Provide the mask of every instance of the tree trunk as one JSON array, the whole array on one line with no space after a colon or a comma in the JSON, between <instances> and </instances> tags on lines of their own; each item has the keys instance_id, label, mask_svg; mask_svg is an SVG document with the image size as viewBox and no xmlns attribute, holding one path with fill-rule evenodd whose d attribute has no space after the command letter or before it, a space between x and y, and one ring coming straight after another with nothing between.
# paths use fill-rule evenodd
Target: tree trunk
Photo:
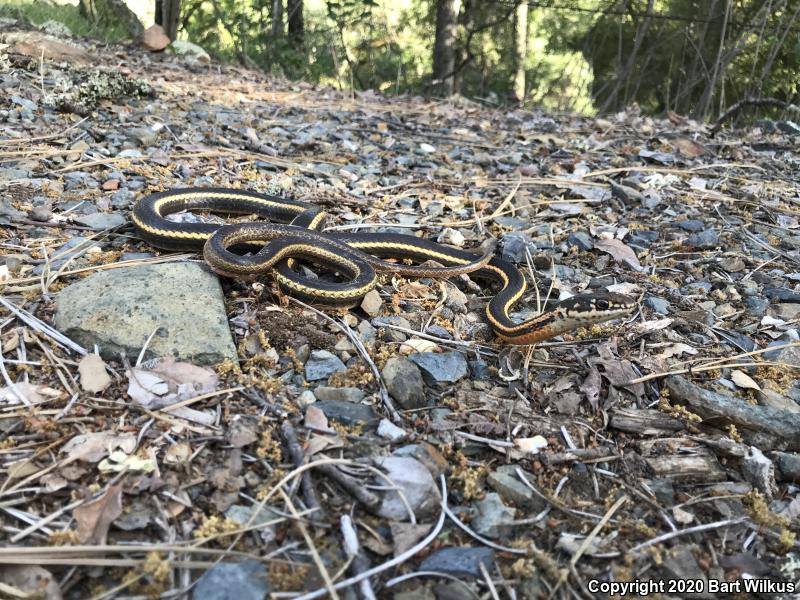
<instances>
[{"instance_id":1,"label":"tree trunk","mask_svg":"<svg viewBox=\"0 0 800 600\"><path fill-rule=\"evenodd\" d=\"M453 94L454 86L454 79L457 23L460 4L460 0L437 0L436 28L433 59L433 83L437 94L443 96L449 96Z\"/></svg>"},{"instance_id":2,"label":"tree trunk","mask_svg":"<svg viewBox=\"0 0 800 600\"><path fill-rule=\"evenodd\" d=\"M272 12L271 16L272 18L271 30L273 38L278 39L283 33L283 0L272 0Z\"/></svg>"},{"instance_id":3,"label":"tree trunk","mask_svg":"<svg viewBox=\"0 0 800 600\"><path fill-rule=\"evenodd\" d=\"M145 29L137 16L127 5L124 0L104 0L107 8L124 26L133 39L140 39Z\"/></svg>"},{"instance_id":4,"label":"tree trunk","mask_svg":"<svg viewBox=\"0 0 800 600\"><path fill-rule=\"evenodd\" d=\"M155 23L161 26L164 30L167 36L172 40L176 39L179 21L180 11L180 0L156 0Z\"/></svg>"},{"instance_id":5,"label":"tree trunk","mask_svg":"<svg viewBox=\"0 0 800 600\"><path fill-rule=\"evenodd\" d=\"M477 0L463 0L463 4L460 12L459 19L461 31L466 32L466 39L459 40L460 46L457 52L457 63L458 67L462 67L470 61L469 37L469 33L475 29L475 14L477 7ZM464 68L456 68L457 72L454 75L454 93L461 94L463 88Z\"/></svg>"},{"instance_id":6,"label":"tree trunk","mask_svg":"<svg viewBox=\"0 0 800 600\"><path fill-rule=\"evenodd\" d=\"M90 22L94 22L97 17L95 5L93 0L79 0L79 11L80 15Z\"/></svg>"},{"instance_id":7,"label":"tree trunk","mask_svg":"<svg viewBox=\"0 0 800 600\"><path fill-rule=\"evenodd\" d=\"M287 0L287 10L288 32L290 37L297 43L298 47L302 47L304 39L303 0Z\"/></svg>"},{"instance_id":8,"label":"tree trunk","mask_svg":"<svg viewBox=\"0 0 800 600\"><path fill-rule=\"evenodd\" d=\"M514 99L521 104L524 102L526 91L526 70L525 66L527 54L528 16L528 6L527 1L524 1L516 7L515 29L514 34L515 38L514 51L514 57L515 73L513 85L513 91Z\"/></svg>"}]
</instances>

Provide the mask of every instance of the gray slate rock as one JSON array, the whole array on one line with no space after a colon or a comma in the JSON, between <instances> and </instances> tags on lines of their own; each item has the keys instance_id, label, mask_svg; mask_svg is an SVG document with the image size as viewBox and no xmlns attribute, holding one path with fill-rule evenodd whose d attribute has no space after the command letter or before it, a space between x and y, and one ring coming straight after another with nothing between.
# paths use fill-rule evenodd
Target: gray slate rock
<instances>
[{"instance_id":1,"label":"gray slate rock","mask_svg":"<svg viewBox=\"0 0 800 600\"><path fill-rule=\"evenodd\" d=\"M466 576L481 577L481 563L491 574L496 551L486 547L463 547L451 547L434 552L421 563L419 570L441 572L456 576Z\"/></svg>"},{"instance_id":2,"label":"gray slate rock","mask_svg":"<svg viewBox=\"0 0 800 600\"><path fill-rule=\"evenodd\" d=\"M449 352L441 353L423 352L423 353L411 353L408 358L421 369L423 378L428 385L434 386L440 384L453 383L460 380L468 374L468 365L466 360L462 354L458 352Z\"/></svg>"},{"instance_id":3,"label":"gray slate rock","mask_svg":"<svg viewBox=\"0 0 800 600\"><path fill-rule=\"evenodd\" d=\"M686 245L692 247L702 249L710 249L716 247L719 241L719 235L717 231L709 228L696 233L692 233L686 240Z\"/></svg>"},{"instance_id":4,"label":"gray slate rock","mask_svg":"<svg viewBox=\"0 0 800 600\"><path fill-rule=\"evenodd\" d=\"M314 381L328 378L333 373L344 370L346 368L343 362L337 356L326 350L316 350L311 353L305 365L305 377L307 381Z\"/></svg>"},{"instance_id":5,"label":"gray slate rock","mask_svg":"<svg viewBox=\"0 0 800 600\"><path fill-rule=\"evenodd\" d=\"M226 359L237 360L237 355L228 324L222 290L218 279L206 266L196 263L170 263L122 268L97 273L62 290L56 299L55 327L88 349L97 343L104 358L117 360L121 352L134 360L149 336L158 328L148 347L147 358L170 356L196 364L216 364Z\"/></svg>"},{"instance_id":6,"label":"gray slate rock","mask_svg":"<svg viewBox=\"0 0 800 600\"><path fill-rule=\"evenodd\" d=\"M365 425L373 430L379 424L380 418L371 406L338 400L325 400L323 401L317 401L314 406L322 410L328 419L332 419L347 425Z\"/></svg>"},{"instance_id":7,"label":"gray slate rock","mask_svg":"<svg viewBox=\"0 0 800 600\"><path fill-rule=\"evenodd\" d=\"M120 226L126 223L126 219L121 213L101 213L99 212L82 216L78 216L73 218L75 222L99 231L114 227Z\"/></svg>"},{"instance_id":8,"label":"gray slate rock","mask_svg":"<svg viewBox=\"0 0 800 600\"><path fill-rule=\"evenodd\" d=\"M518 506L537 512L541 511L547 506L547 502L538 496L519 479L515 472L516 466L512 465L502 466L492 472L487 477L487 483L499 494L506 500Z\"/></svg>"},{"instance_id":9,"label":"gray slate rock","mask_svg":"<svg viewBox=\"0 0 800 600\"><path fill-rule=\"evenodd\" d=\"M387 491L376 514L385 518L400 521L406 521L410 519L408 507L412 509L417 520L424 521L434 516L440 508L441 496L437 485L430 472L421 462L414 458L403 456L389 456L374 458L375 465L381 468L397 489ZM376 479L377 484L383 486L388 483L384 478ZM403 493L404 500L397 490Z\"/></svg>"},{"instance_id":10,"label":"gray slate rock","mask_svg":"<svg viewBox=\"0 0 800 600\"><path fill-rule=\"evenodd\" d=\"M394 400L404 409L418 408L425 405L425 394L422 374L419 367L413 362L403 357L393 357L388 360L381 373L389 393Z\"/></svg>"},{"instance_id":11,"label":"gray slate rock","mask_svg":"<svg viewBox=\"0 0 800 600\"><path fill-rule=\"evenodd\" d=\"M591 250L594 246L592 238L588 233L581 231L569 233L567 240L567 245L576 247L580 250L587 251Z\"/></svg>"},{"instance_id":12,"label":"gray slate rock","mask_svg":"<svg viewBox=\"0 0 800 600\"><path fill-rule=\"evenodd\" d=\"M200 577L192 591L192 600L263 600L272 592L265 566L258 560L251 559L236 563L218 563Z\"/></svg>"},{"instance_id":13,"label":"gray slate rock","mask_svg":"<svg viewBox=\"0 0 800 600\"><path fill-rule=\"evenodd\" d=\"M662 298L650 296L645 299L644 302L645 306L655 311L656 313L664 315L671 313L671 308L670 303L666 300Z\"/></svg>"},{"instance_id":14,"label":"gray slate rock","mask_svg":"<svg viewBox=\"0 0 800 600\"><path fill-rule=\"evenodd\" d=\"M489 493L481 500L475 503L477 514L473 519L471 523L477 533L489 538L496 539L507 536L512 532L515 513L514 509L509 507L504 504L499 494L495 493Z\"/></svg>"}]
</instances>

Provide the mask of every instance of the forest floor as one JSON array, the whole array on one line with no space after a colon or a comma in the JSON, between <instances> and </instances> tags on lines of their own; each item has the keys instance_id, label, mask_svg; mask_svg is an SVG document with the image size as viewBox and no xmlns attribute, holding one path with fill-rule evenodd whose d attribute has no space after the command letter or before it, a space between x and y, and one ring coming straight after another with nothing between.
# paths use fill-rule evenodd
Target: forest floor
<instances>
[{"instance_id":1,"label":"forest floor","mask_svg":"<svg viewBox=\"0 0 800 600\"><path fill-rule=\"evenodd\" d=\"M463 99L444 101L322 89L200 59L54 37L6 23L0 38L0 469L0 593L16 598L192 597L197 598L606 598L612 583L630 597L642 596L648 581L655 597L786 597L800 578L800 385L800 242L797 126L787 120L711 135L707 126L673 114L662 120L627 112L594 119L493 107ZM139 239L128 218L134 202L148 193L185 186L236 187L315 202L329 212L330 231L377 229L420 235L469 249L497 237L501 255L519 264L532 283L518 310L529 317L541 303L585 290L607 289L639 298L639 309L628 318L529 347L506 347L495 340L482 311L492 291L463 277L453 281L388 277L356 309L320 312L275 292L272 282L219 280L196 254L160 252Z\"/></svg>"}]
</instances>

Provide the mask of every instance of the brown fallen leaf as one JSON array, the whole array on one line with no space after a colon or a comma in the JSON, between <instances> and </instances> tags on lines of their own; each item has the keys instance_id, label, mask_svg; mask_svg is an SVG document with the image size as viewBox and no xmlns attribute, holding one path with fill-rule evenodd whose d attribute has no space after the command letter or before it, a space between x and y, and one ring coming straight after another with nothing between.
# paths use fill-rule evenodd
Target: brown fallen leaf
<instances>
[{"instance_id":1,"label":"brown fallen leaf","mask_svg":"<svg viewBox=\"0 0 800 600\"><path fill-rule=\"evenodd\" d=\"M738 387L748 389L753 389L761 392L760 386L749 376L741 370L736 369L731 372L731 379Z\"/></svg>"},{"instance_id":2,"label":"brown fallen leaf","mask_svg":"<svg viewBox=\"0 0 800 600\"><path fill-rule=\"evenodd\" d=\"M695 158L706 154L710 154L709 150L703 145L688 138L680 137L673 140L673 147L681 154L689 158Z\"/></svg>"},{"instance_id":3,"label":"brown fallen leaf","mask_svg":"<svg viewBox=\"0 0 800 600\"><path fill-rule=\"evenodd\" d=\"M136 436L132 434L120 434L102 431L78 435L72 438L60 448L60 452L67 454L69 459L76 459L93 463L98 462L116 449L120 449L128 455L136 449Z\"/></svg>"},{"instance_id":4,"label":"brown fallen leaf","mask_svg":"<svg viewBox=\"0 0 800 600\"><path fill-rule=\"evenodd\" d=\"M62 392L44 385L37 385L26 382L18 382L13 385L17 392L21 393L28 401L34 404L44 402L50 400L61 399L66 395ZM0 404L4 403L11 404L19 404L21 401L11 386L0 388Z\"/></svg>"},{"instance_id":5,"label":"brown fallen leaf","mask_svg":"<svg viewBox=\"0 0 800 600\"><path fill-rule=\"evenodd\" d=\"M80 542L84 544L92 544L105 545L108 531L114 520L122 514L122 502L121 502L123 483L120 482L98 497L73 509L73 515L77 523L77 531Z\"/></svg>"},{"instance_id":6,"label":"brown fallen leaf","mask_svg":"<svg viewBox=\"0 0 800 600\"><path fill-rule=\"evenodd\" d=\"M78 368L80 375L80 383L83 390L89 393L99 393L106 389L111 383L111 379L106 370L106 366L101 357L96 354L88 354L79 361Z\"/></svg>"},{"instance_id":7,"label":"brown fallen leaf","mask_svg":"<svg viewBox=\"0 0 800 600\"><path fill-rule=\"evenodd\" d=\"M617 263L629 266L637 271L641 271L642 267L634 251L620 240L616 239L611 239L601 238L595 241L595 248L605 252L611 255Z\"/></svg>"},{"instance_id":8,"label":"brown fallen leaf","mask_svg":"<svg viewBox=\"0 0 800 600\"><path fill-rule=\"evenodd\" d=\"M194 365L169 358L158 359L130 369L127 373L129 380L127 393L136 403L151 409L162 408L183 400L211 392L216 390L219 382L217 374L211 369Z\"/></svg>"}]
</instances>

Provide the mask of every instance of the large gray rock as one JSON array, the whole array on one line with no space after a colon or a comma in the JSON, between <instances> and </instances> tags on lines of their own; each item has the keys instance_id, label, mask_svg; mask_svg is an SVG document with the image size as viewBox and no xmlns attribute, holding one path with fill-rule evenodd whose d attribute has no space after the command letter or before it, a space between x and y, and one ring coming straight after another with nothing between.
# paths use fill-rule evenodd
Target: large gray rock
<instances>
[{"instance_id":1,"label":"large gray rock","mask_svg":"<svg viewBox=\"0 0 800 600\"><path fill-rule=\"evenodd\" d=\"M271 587L265 565L256 560L251 559L236 563L220 563L216 564L202 575L197 581L192 593L192 600L262 600L270 594Z\"/></svg>"},{"instance_id":2,"label":"large gray rock","mask_svg":"<svg viewBox=\"0 0 800 600\"><path fill-rule=\"evenodd\" d=\"M467 375L468 371L467 361L460 352L447 352L441 353L423 352L410 354L408 358L420 368L425 382L430 386L434 386L455 383Z\"/></svg>"},{"instance_id":3,"label":"large gray rock","mask_svg":"<svg viewBox=\"0 0 800 600\"><path fill-rule=\"evenodd\" d=\"M214 364L227 359L236 360L237 355L227 320L222 290L218 278L204 265L196 263L169 263L115 269L97 273L62 290L56 299L55 327L85 347L90 348L97 344L103 358L118 358L121 353L135 360L149 335L158 328L148 347L147 358L169 356L197 364Z\"/></svg>"}]
</instances>

